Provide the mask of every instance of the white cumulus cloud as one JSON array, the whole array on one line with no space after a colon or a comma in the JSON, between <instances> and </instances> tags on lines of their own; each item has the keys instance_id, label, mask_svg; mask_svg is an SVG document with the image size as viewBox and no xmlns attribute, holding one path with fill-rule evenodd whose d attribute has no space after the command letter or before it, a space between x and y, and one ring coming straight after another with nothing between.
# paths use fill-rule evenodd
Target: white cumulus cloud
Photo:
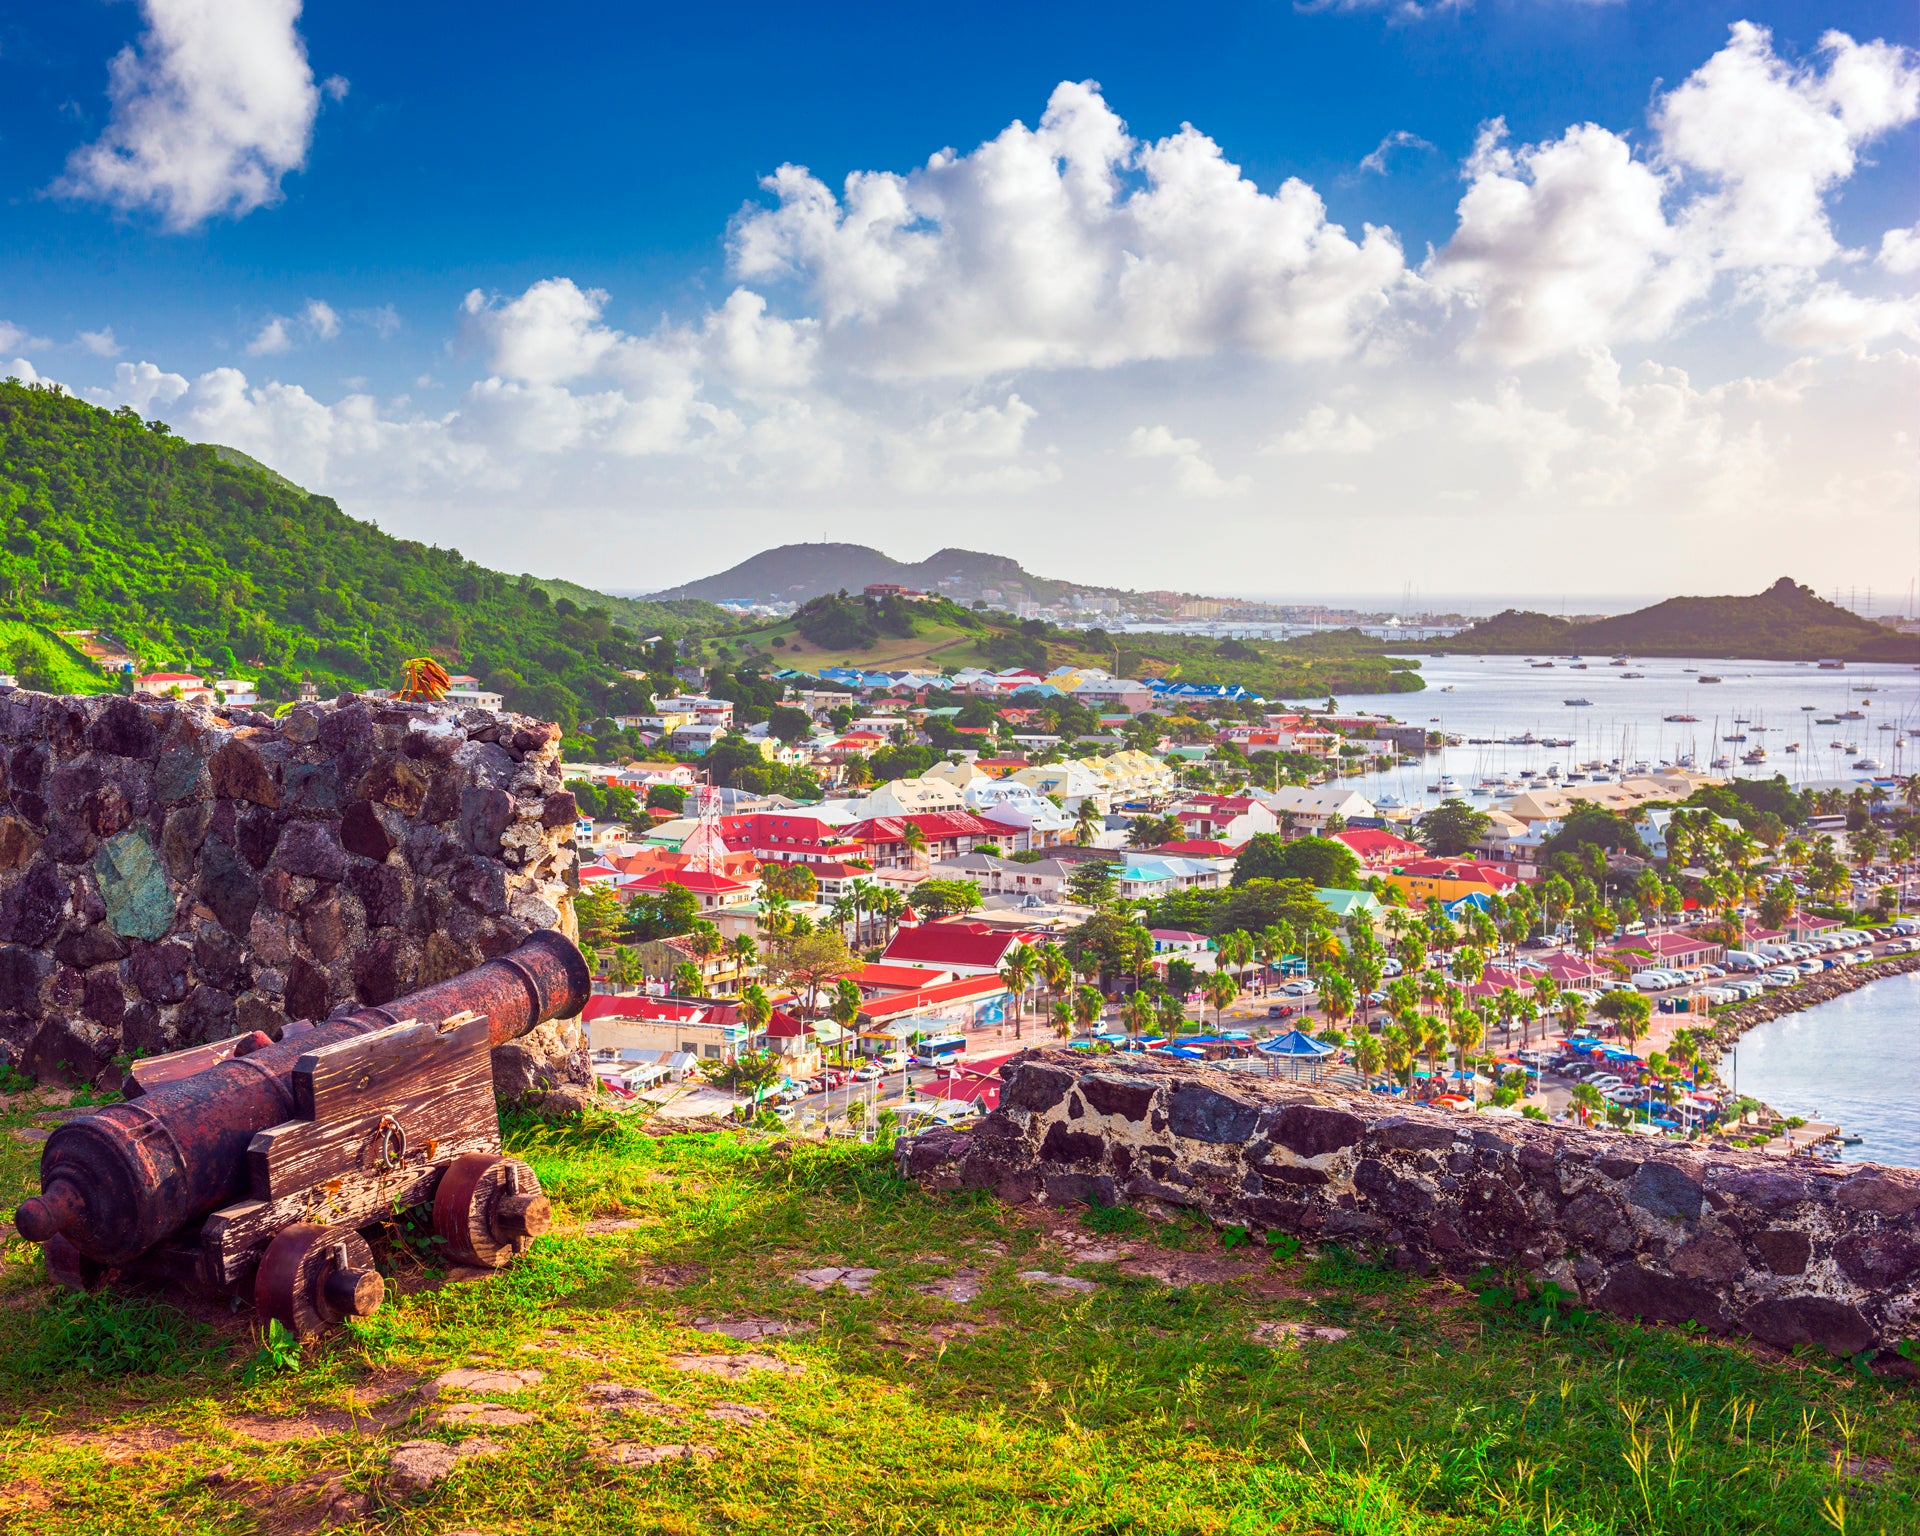
<instances>
[{"instance_id":1,"label":"white cumulus cloud","mask_svg":"<svg viewBox=\"0 0 1920 1536\"><path fill-rule=\"evenodd\" d=\"M1357 454L1370 452L1380 440L1382 433L1350 411L1343 414L1330 405L1320 404L1310 409L1296 427L1282 434L1268 450L1288 454L1320 453Z\"/></svg>"},{"instance_id":2,"label":"white cumulus cloud","mask_svg":"<svg viewBox=\"0 0 1920 1536\"><path fill-rule=\"evenodd\" d=\"M265 322L247 344L245 350L249 356L268 356L281 354L290 350L292 345L288 322L284 318L275 316Z\"/></svg>"},{"instance_id":3,"label":"white cumulus cloud","mask_svg":"<svg viewBox=\"0 0 1920 1536\"><path fill-rule=\"evenodd\" d=\"M282 179L304 165L320 100L297 24L302 0L140 0L147 27L136 44L123 49L109 64L110 121L98 141L74 151L56 191L130 210L153 210L170 230L186 230L219 215L238 217L280 200ZM328 81L329 95L344 94L344 82Z\"/></svg>"},{"instance_id":4,"label":"white cumulus cloud","mask_svg":"<svg viewBox=\"0 0 1920 1536\"><path fill-rule=\"evenodd\" d=\"M1223 476L1206 456L1199 441L1192 438L1178 437L1163 423L1148 427L1135 427L1128 437L1128 451L1133 457L1170 460L1172 465L1174 487L1179 494L1196 499L1216 499L1245 495L1252 487L1251 477L1244 474L1230 478Z\"/></svg>"},{"instance_id":5,"label":"white cumulus cloud","mask_svg":"<svg viewBox=\"0 0 1920 1536\"><path fill-rule=\"evenodd\" d=\"M309 299L302 311L302 319L311 333L319 339L329 340L338 336L341 328L341 321L336 311L323 300Z\"/></svg>"},{"instance_id":6,"label":"white cumulus cloud","mask_svg":"<svg viewBox=\"0 0 1920 1536\"><path fill-rule=\"evenodd\" d=\"M82 331L77 334L76 341L85 350L95 356L106 358L117 356L122 349L115 336L111 326L95 331Z\"/></svg>"},{"instance_id":7,"label":"white cumulus cloud","mask_svg":"<svg viewBox=\"0 0 1920 1536\"><path fill-rule=\"evenodd\" d=\"M1036 130L1016 122L968 155L943 150L913 173L855 172L838 195L802 167L784 165L764 182L777 205L744 210L732 232L732 264L748 280L795 279L816 308L828 346L858 369L888 376L941 377L1020 368L1096 367L1238 350L1273 357L1312 358L1350 355L1407 277L1400 247L1389 231L1367 228L1357 240L1332 221L1314 188L1294 178L1265 194L1206 135L1189 126L1158 142L1137 141L1090 81L1057 86Z\"/></svg>"},{"instance_id":8,"label":"white cumulus cloud","mask_svg":"<svg viewBox=\"0 0 1920 1536\"><path fill-rule=\"evenodd\" d=\"M1891 273L1904 274L1920 271L1920 223L1913 226L1889 230L1884 233L1876 260L1879 265Z\"/></svg>"}]
</instances>

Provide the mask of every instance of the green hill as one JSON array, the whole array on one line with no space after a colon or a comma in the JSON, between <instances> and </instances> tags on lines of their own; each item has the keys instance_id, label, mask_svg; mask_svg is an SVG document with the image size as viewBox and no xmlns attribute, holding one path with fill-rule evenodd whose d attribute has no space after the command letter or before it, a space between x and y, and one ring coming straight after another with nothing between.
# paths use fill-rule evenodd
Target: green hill
<instances>
[{"instance_id":1,"label":"green hill","mask_svg":"<svg viewBox=\"0 0 1920 1536\"><path fill-rule=\"evenodd\" d=\"M1562 654L1592 652L1741 659L1814 660L1828 657L1859 661L1920 662L1920 637L1903 635L1818 597L1812 590L1784 576L1765 591L1752 596L1679 597L1627 614L1579 624L1533 612L1509 610L1477 624L1435 648L1474 654Z\"/></svg>"},{"instance_id":2,"label":"green hill","mask_svg":"<svg viewBox=\"0 0 1920 1536\"><path fill-rule=\"evenodd\" d=\"M1010 557L948 547L914 564L898 561L871 547L842 543L799 543L762 551L721 573L652 595L654 600L695 598L715 601L775 599L802 603L843 590L857 595L866 585L885 583L936 592L960 602L971 602L988 592L999 592L1005 601L1053 602L1074 592L1109 594L1117 590L1034 576Z\"/></svg>"},{"instance_id":3,"label":"green hill","mask_svg":"<svg viewBox=\"0 0 1920 1536\"><path fill-rule=\"evenodd\" d=\"M968 667L1098 667L1126 677L1173 677L1191 683L1240 685L1269 700L1422 690L1418 661L1383 655L1376 641L1356 630L1326 632L1289 641L1228 640L1178 633L1114 633L1065 627L991 611L972 612L949 602L909 603L821 596L785 619L702 641L702 657L724 662L745 658L764 666L785 666L816 674L827 668L959 670Z\"/></svg>"},{"instance_id":4,"label":"green hill","mask_svg":"<svg viewBox=\"0 0 1920 1536\"><path fill-rule=\"evenodd\" d=\"M619 673L653 659L640 643L648 636L714 624L696 604L685 614L644 605L615 614L616 598L553 596L538 580L493 572L449 550L391 537L231 450L188 443L126 410L106 412L47 387L0 383L0 618L33 626L109 630L151 668L180 668L257 676L266 697L292 698L302 677L326 690L397 684L404 658L429 653L501 690L512 706L572 725L585 716L642 706L643 686Z\"/></svg>"}]
</instances>

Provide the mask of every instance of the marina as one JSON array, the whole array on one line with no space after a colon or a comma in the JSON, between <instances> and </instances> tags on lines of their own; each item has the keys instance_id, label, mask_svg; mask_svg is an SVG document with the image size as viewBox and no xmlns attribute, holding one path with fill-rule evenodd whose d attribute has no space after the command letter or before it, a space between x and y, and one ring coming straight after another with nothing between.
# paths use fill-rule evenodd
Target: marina
<instances>
[{"instance_id":1,"label":"marina","mask_svg":"<svg viewBox=\"0 0 1920 1536\"><path fill-rule=\"evenodd\" d=\"M1343 696L1341 709L1394 715L1445 734L1449 745L1412 762L1355 776L1345 782L1379 804L1415 808L1455 794L1497 796L1558 783L1593 783L1668 767L1762 779L1782 775L1795 787L1844 785L1920 773L1920 669L1855 663L1839 674L1811 663L1637 658L1634 679L1610 664L1589 669L1592 693L1570 696L1544 668L1565 666L1567 658L1423 656L1426 693ZM1725 670L1701 675L1709 664Z\"/></svg>"}]
</instances>

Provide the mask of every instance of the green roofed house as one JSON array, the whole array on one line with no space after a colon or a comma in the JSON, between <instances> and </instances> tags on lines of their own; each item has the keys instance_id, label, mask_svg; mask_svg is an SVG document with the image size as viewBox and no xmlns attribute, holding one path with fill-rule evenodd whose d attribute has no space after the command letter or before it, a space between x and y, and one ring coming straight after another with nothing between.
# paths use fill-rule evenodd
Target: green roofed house
<instances>
[{"instance_id":1,"label":"green roofed house","mask_svg":"<svg viewBox=\"0 0 1920 1536\"><path fill-rule=\"evenodd\" d=\"M1372 917L1383 911L1383 904L1370 891L1333 888L1318 888L1315 895L1337 921L1344 922L1356 913Z\"/></svg>"}]
</instances>

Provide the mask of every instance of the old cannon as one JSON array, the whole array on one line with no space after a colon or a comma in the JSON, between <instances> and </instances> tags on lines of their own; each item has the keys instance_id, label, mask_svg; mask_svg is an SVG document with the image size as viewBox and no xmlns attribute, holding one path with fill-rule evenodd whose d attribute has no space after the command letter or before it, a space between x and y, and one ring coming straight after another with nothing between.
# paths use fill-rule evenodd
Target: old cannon
<instances>
[{"instance_id":1,"label":"old cannon","mask_svg":"<svg viewBox=\"0 0 1920 1536\"><path fill-rule=\"evenodd\" d=\"M433 1229L453 1263L499 1268L551 1225L551 1211L530 1166L502 1156L489 1051L547 1020L578 1015L590 991L590 973L578 948L559 932L536 932L514 952L388 1004L290 1024L277 1042L258 1032L136 1062L125 1084L127 1100L69 1120L53 1131L42 1153L40 1194L21 1203L14 1218L21 1235L44 1245L49 1274L65 1285L91 1290L113 1273L164 1279L253 1300L259 1313L305 1335L380 1306L385 1288L360 1227L431 1201Z\"/></svg>"}]
</instances>

